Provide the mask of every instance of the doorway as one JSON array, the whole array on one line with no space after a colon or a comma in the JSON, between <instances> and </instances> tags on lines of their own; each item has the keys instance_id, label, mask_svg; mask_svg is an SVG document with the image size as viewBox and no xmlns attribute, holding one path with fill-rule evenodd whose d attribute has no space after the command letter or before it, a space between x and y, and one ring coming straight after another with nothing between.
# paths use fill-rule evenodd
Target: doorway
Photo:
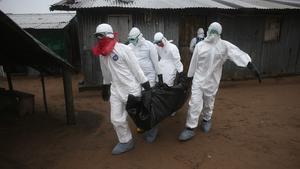
<instances>
[{"instance_id":1,"label":"doorway","mask_svg":"<svg viewBox=\"0 0 300 169\"><path fill-rule=\"evenodd\" d=\"M118 37L119 41L120 42L124 43L127 42L127 37L129 32L132 27L132 19L131 15L109 15L108 18L108 22L112 27L114 31L118 33Z\"/></svg>"}]
</instances>

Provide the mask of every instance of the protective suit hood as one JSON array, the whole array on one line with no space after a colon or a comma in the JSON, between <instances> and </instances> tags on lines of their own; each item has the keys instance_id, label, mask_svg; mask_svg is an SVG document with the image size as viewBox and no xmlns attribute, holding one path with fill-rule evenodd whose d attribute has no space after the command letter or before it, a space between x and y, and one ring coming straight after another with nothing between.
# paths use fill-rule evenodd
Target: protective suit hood
<instances>
[{"instance_id":1,"label":"protective suit hood","mask_svg":"<svg viewBox=\"0 0 300 169\"><path fill-rule=\"evenodd\" d=\"M102 36L110 38L114 38L114 35L113 30L111 26L111 25L104 23L100 24L96 27L96 32L94 34L96 37L100 39L99 37L101 36L102 38Z\"/></svg>"},{"instance_id":2,"label":"protective suit hood","mask_svg":"<svg viewBox=\"0 0 300 169\"><path fill-rule=\"evenodd\" d=\"M212 22L214 23L210 24L209 28L208 26L207 37L205 39L206 42L212 43L216 43L220 38L220 36L222 32L222 26L217 22Z\"/></svg>"},{"instance_id":3,"label":"protective suit hood","mask_svg":"<svg viewBox=\"0 0 300 169\"><path fill-rule=\"evenodd\" d=\"M204 32L203 28L199 28L197 32L197 37L202 38L204 38Z\"/></svg>"},{"instance_id":4,"label":"protective suit hood","mask_svg":"<svg viewBox=\"0 0 300 169\"><path fill-rule=\"evenodd\" d=\"M131 43L136 46L139 42L141 38L142 39L143 38L143 34L141 32L137 27L133 27L130 31L128 35L128 39L129 43Z\"/></svg>"},{"instance_id":5,"label":"protective suit hood","mask_svg":"<svg viewBox=\"0 0 300 169\"><path fill-rule=\"evenodd\" d=\"M92 51L95 56L108 56L112 51L114 47L117 42L116 37L117 37L117 33L114 33L112 28L109 24L103 23L96 27L96 31L94 34L94 35L98 40L97 44L92 48Z\"/></svg>"},{"instance_id":6,"label":"protective suit hood","mask_svg":"<svg viewBox=\"0 0 300 169\"><path fill-rule=\"evenodd\" d=\"M173 86L177 71L179 73L183 71L183 65L180 60L181 60L180 54L178 49L176 45L171 43L165 38L161 32L159 32L155 34L154 38L154 42L157 46L157 51L160 58L159 65L161 69L162 74L164 83L165 83L170 86Z\"/></svg>"},{"instance_id":7,"label":"protective suit hood","mask_svg":"<svg viewBox=\"0 0 300 169\"><path fill-rule=\"evenodd\" d=\"M158 46L163 47L167 45L167 43L171 42L173 41L168 41L161 32L157 32L154 36L154 41L152 42Z\"/></svg>"}]
</instances>

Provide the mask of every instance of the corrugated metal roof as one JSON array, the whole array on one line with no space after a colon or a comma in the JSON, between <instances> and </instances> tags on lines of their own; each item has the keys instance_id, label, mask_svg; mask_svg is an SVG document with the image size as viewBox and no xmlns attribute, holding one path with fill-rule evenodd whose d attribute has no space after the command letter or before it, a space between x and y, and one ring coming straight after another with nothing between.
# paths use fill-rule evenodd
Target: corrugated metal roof
<instances>
[{"instance_id":1,"label":"corrugated metal roof","mask_svg":"<svg viewBox=\"0 0 300 169\"><path fill-rule=\"evenodd\" d=\"M250 8L254 6L257 6L257 8L266 9L293 9L298 8L300 7L300 3L299 1L297 2L293 1L295 2L290 1L288 4L288 0L230 0L231 1L236 1L239 5L239 2L238 1L242 1L244 3L249 5L250 6L245 5L244 7L246 8ZM229 0L225 0L228 1L230 1Z\"/></svg>"},{"instance_id":2,"label":"corrugated metal roof","mask_svg":"<svg viewBox=\"0 0 300 169\"><path fill-rule=\"evenodd\" d=\"M202 8L213 8L217 7L222 8L230 8L232 7L210 0L134 0L131 2L126 3L126 2L119 0L81 0L83 1L78 0L73 4L68 4L66 0L63 0L53 5L52 4L51 10L52 9L56 7L65 7L71 9L90 8L94 8L103 7L101 8L109 7L130 8L156 9L176 9L193 8L197 7Z\"/></svg>"},{"instance_id":3,"label":"corrugated metal roof","mask_svg":"<svg viewBox=\"0 0 300 169\"><path fill-rule=\"evenodd\" d=\"M131 8L154 9L175 9L198 8L210 8L231 9L245 8L266 9L300 9L300 4L299 0L75 0L75 3L71 4L67 2L69 0L63 0L55 4L50 7L51 10L73 10L85 8L107 8L111 7L124 8Z\"/></svg>"},{"instance_id":4,"label":"corrugated metal roof","mask_svg":"<svg viewBox=\"0 0 300 169\"><path fill-rule=\"evenodd\" d=\"M22 28L25 29L25 28L44 29L61 29L65 27L76 14L74 13L53 13L51 14L8 14L8 16Z\"/></svg>"}]
</instances>

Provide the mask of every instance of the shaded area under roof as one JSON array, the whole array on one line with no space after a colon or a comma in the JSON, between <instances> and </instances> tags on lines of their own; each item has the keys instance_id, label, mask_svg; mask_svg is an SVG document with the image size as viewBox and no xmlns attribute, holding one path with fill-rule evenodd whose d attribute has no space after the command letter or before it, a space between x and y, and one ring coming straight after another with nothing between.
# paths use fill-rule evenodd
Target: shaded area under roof
<instances>
[{"instance_id":1,"label":"shaded area under roof","mask_svg":"<svg viewBox=\"0 0 300 169\"><path fill-rule=\"evenodd\" d=\"M76 14L74 13L51 13L47 14L8 14L9 17L22 28L24 29L28 28L39 29L61 29L68 25L69 23Z\"/></svg>"},{"instance_id":2,"label":"shaded area under roof","mask_svg":"<svg viewBox=\"0 0 300 169\"><path fill-rule=\"evenodd\" d=\"M114 8L137 9L177 9L200 8L207 8L230 9L239 9L243 8L260 9L300 9L300 2L293 0L130 0L132 1L124 0L76 0L72 3L69 2L73 0L63 0L50 6L50 10L72 10L94 8Z\"/></svg>"},{"instance_id":3,"label":"shaded area under roof","mask_svg":"<svg viewBox=\"0 0 300 169\"><path fill-rule=\"evenodd\" d=\"M67 124L76 124L76 117L74 111L74 107L72 89L72 77L71 70L74 70L73 66L66 61L62 59L56 54L21 28L6 15L0 10L0 25L1 39L2 43L0 49L0 65L3 65L7 67L12 67L21 65L24 66L29 66L34 68L41 72L45 72L51 73L53 69L51 68L59 68L63 69L62 73L63 77L64 90L65 98L66 116ZM45 89L44 78L42 73L41 78L43 90L43 96L45 107L47 113L47 103ZM10 73L8 70L7 75L7 80L9 84L9 90L12 91L13 87Z\"/></svg>"},{"instance_id":4,"label":"shaded area under roof","mask_svg":"<svg viewBox=\"0 0 300 169\"><path fill-rule=\"evenodd\" d=\"M0 28L2 45L0 45L0 50L1 56L0 61L0 65L19 65L30 66L40 71L47 72L51 73L51 68L55 67L67 69L74 70L73 66L59 56L43 44L21 28L6 15L0 10Z\"/></svg>"}]
</instances>

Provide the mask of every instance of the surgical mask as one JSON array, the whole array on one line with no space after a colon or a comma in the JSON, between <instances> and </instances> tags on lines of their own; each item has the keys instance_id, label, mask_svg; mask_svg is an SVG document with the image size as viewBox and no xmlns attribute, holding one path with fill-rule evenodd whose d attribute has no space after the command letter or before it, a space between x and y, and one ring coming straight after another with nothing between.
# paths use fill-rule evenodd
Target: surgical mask
<instances>
[{"instance_id":1,"label":"surgical mask","mask_svg":"<svg viewBox=\"0 0 300 169\"><path fill-rule=\"evenodd\" d=\"M138 42L138 38L128 38L128 42L131 43L136 46Z\"/></svg>"},{"instance_id":2,"label":"surgical mask","mask_svg":"<svg viewBox=\"0 0 300 169\"><path fill-rule=\"evenodd\" d=\"M208 33L207 38L206 36L205 41L212 43L216 43L220 38L220 36L217 31L213 30L210 30Z\"/></svg>"},{"instance_id":3,"label":"surgical mask","mask_svg":"<svg viewBox=\"0 0 300 169\"><path fill-rule=\"evenodd\" d=\"M164 43L163 42L159 42L161 43L158 43L159 48L160 47L164 47Z\"/></svg>"},{"instance_id":4,"label":"surgical mask","mask_svg":"<svg viewBox=\"0 0 300 169\"><path fill-rule=\"evenodd\" d=\"M156 45L160 47L164 47L164 44L162 40L154 43L156 44Z\"/></svg>"},{"instance_id":5,"label":"surgical mask","mask_svg":"<svg viewBox=\"0 0 300 169\"><path fill-rule=\"evenodd\" d=\"M202 34L198 34L199 39L200 38L204 38L204 33L200 33Z\"/></svg>"},{"instance_id":6,"label":"surgical mask","mask_svg":"<svg viewBox=\"0 0 300 169\"><path fill-rule=\"evenodd\" d=\"M219 35L218 31L213 29L211 30L209 30L208 35L209 36L214 35L212 34L216 34Z\"/></svg>"}]
</instances>

